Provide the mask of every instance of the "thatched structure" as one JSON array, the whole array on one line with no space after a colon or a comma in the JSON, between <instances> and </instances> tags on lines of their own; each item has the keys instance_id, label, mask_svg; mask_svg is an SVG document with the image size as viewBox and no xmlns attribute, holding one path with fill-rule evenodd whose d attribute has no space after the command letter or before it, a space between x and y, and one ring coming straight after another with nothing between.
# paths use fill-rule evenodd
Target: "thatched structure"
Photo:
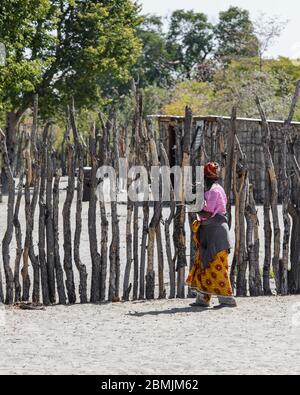
<instances>
[{"instance_id":1,"label":"thatched structure","mask_svg":"<svg viewBox=\"0 0 300 395\"><path fill-rule=\"evenodd\" d=\"M249 172L250 181L253 185L256 202L263 203L264 199L265 181L265 163L262 142L262 123L259 119L237 118L236 122L237 130L237 134L243 150L246 155ZM193 123L194 130L198 129L199 133L204 130L206 152L207 160L215 160L225 163L224 153L226 155L227 140L231 127L231 121L230 117L210 116L193 116ZM153 115L148 118L158 122L159 130L164 130L165 139L164 144L169 156L170 162L173 166L175 162L175 152L174 147L176 144L176 127L183 128L184 121L184 117L179 116L157 115ZM278 178L280 180L282 176L281 171L283 139L283 121L269 120L269 124L271 132L271 149ZM300 135L300 122L293 122L292 127L295 135ZM281 202L283 196L282 189L279 190L279 199ZM200 147L200 140L194 143Z\"/></svg>"}]
</instances>

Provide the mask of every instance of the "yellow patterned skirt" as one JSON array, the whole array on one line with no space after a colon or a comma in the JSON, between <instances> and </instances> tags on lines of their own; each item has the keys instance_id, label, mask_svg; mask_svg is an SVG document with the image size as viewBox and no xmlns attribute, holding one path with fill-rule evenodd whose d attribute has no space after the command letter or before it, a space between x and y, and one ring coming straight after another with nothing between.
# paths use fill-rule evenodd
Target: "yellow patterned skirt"
<instances>
[{"instance_id":1,"label":"yellow patterned skirt","mask_svg":"<svg viewBox=\"0 0 300 395\"><path fill-rule=\"evenodd\" d=\"M187 285L192 289L200 293L225 297L233 297L233 292L229 276L229 251L220 251L205 270L202 266L200 252L200 241L198 237L198 233L200 225L200 221L195 221L193 225L194 239L197 249L195 262L189 275L186 281Z\"/></svg>"}]
</instances>

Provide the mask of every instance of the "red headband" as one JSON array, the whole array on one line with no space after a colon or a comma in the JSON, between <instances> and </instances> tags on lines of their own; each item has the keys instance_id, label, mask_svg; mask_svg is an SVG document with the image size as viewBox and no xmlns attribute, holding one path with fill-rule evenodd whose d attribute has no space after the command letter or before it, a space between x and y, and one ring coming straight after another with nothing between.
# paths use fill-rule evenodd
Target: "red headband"
<instances>
[{"instance_id":1,"label":"red headband","mask_svg":"<svg viewBox=\"0 0 300 395\"><path fill-rule=\"evenodd\" d=\"M220 167L217 163L213 162L209 162L211 163L206 164L204 168L204 174L206 178L214 180L214 179L216 180L219 178L220 174Z\"/></svg>"}]
</instances>

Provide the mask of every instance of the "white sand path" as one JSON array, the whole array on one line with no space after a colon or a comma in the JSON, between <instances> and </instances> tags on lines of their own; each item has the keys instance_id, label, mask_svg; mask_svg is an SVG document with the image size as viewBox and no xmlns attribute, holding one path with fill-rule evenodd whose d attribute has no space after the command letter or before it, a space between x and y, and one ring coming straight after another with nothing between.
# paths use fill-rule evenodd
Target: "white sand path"
<instances>
[{"instance_id":1,"label":"white sand path","mask_svg":"<svg viewBox=\"0 0 300 395\"><path fill-rule=\"evenodd\" d=\"M239 305L238 309L209 310L193 309L189 307L190 300L182 300L110 304L104 305L78 305L70 307L57 306L48 308L44 311L24 311L0 307L0 374L202 374L300 374L300 296L290 297L254 298L238 299Z\"/></svg>"}]
</instances>

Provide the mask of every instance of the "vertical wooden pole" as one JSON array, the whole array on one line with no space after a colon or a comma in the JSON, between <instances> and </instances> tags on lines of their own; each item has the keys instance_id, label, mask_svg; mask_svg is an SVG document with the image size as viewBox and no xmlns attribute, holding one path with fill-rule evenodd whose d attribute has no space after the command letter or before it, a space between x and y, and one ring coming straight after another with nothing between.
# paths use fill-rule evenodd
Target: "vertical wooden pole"
<instances>
[{"instance_id":1,"label":"vertical wooden pole","mask_svg":"<svg viewBox=\"0 0 300 395\"><path fill-rule=\"evenodd\" d=\"M154 204L153 216L152 216L149 227L148 248L147 274L146 277L146 299L154 299L155 295L155 271L154 266L155 244L157 232L157 228L160 223L162 212L162 201L155 201ZM147 121L147 127L149 139L150 154L151 160L150 159L151 166L156 167L156 168L160 165L158 156L157 147L154 137L153 128L151 121ZM160 297L162 297L162 288L161 277L160 280Z\"/></svg>"},{"instance_id":2,"label":"vertical wooden pole","mask_svg":"<svg viewBox=\"0 0 300 395\"><path fill-rule=\"evenodd\" d=\"M274 248L273 263L273 267L275 278L277 293L281 292L279 273L279 266L280 256L281 234L279 222L278 205L278 183L274 165L272 157L270 150L271 134L269 125L267 121L265 113L261 105L260 101L258 97L256 97L256 103L261 116L262 121L262 125L264 132L263 145L265 161L266 169L266 177L270 187L270 198L273 221L274 237Z\"/></svg>"},{"instance_id":3,"label":"vertical wooden pole","mask_svg":"<svg viewBox=\"0 0 300 395\"><path fill-rule=\"evenodd\" d=\"M247 264L245 257L245 209L248 184L248 170L246 164L246 158L242 150L237 135L235 138L235 148L232 166L233 166L233 187L235 202L235 246L233 262L231 268L231 282L233 287L235 287L236 275L237 279L236 287L238 296L246 296L247 290L246 272Z\"/></svg>"},{"instance_id":4,"label":"vertical wooden pole","mask_svg":"<svg viewBox=\"0 0 300 395\"><path fill-rule=\"evenodd\" d=\"M24 149L25 169L26 176L25 191L25 205L26 227L26 235L24 248L23 259L22 276L23 290L22 301L29 301L30 283L30 278L28 273L29 263L30 244L32 237L32 228L34 220L32 219L31 206L31 196L30 189L32 181L32 151L31 138L25 131L25 145ZM32 123L35 124L35 121Z\"/></svg>"},{"instance_id":5,"label":"vertical wooden pole","mask_svg":"<svg viewBox=\"0 0 300 395\"><path fill-rule=\"evenodd\" d=\"M133 125L133 132L135 147L134 165L138 166L142 164L143 158L141 158L141 142L142 128L143 101L142 96L137 88L134 85L135 103L135 113ZM134 202L133 219L133 266L134 270L133 283L133 300L138 300L138 291L140 278L139 277L139 229L139 201ZM140 182L136 178L135 182Z\"/></svg>"},{"instance_id":6,"label":"vertical wooden pole","mask_svg":"<svg viewBox=\"0 0 300 395\"><path fill-rule=\"evenodd\" d=\"M47 164L48 140L49 130L51 126L48 122L43 133L43 145L41 148L41 158L40 162L41 170L41 175L39 195L39 255L39 259L41 274L41 280L43 300L43 305L50 305L49 284L48 279L48 275L46 255L46 234L45 230L46 216L46 204L45 200L46 186L47 168Z\"/></svg>"},{"instance_id":7,"label":"vertical wooden pole","mask_svg":"<svg viewBox=\"0 0 300 395\"><path fill-rule=\"evenodd\" d=\"M10 245L12 240L14 227L13 222L14 213L15 193L15 184L8 154L5 135L0 128L0 148L2 153L3 163L4 168L6 177L8 180L8 188L7 219L7 226L6 230L5 235L2 242L2 255L5 275L6 281L6 292L5 303L9 305L13 304L14 298L14 278L12 270L10 266Z\"/></svg>"},{"instance_id":8,"label":"vertical wooden pole","mask_svg":"<svg viewBox=\"0 0 300 395\"><path fill-rule=\"evenodd\" d=\"M59 199L60 195L59 191L59 187L61 175L61 171L55 167L54 177L53 194L53 223L54 245L54 259L57 287L59 302L59 304L65 305L67 300L65 291L64 280L64 276L63 269L61 264L59 244Z\"/></svg>"},{"instance_id":9,"label":"vertical wooden pole","mask_svg":"<svg viewBox=\"0 0 300 395\"><path fill-rule=\"evenodd\" d=\"M32 138L25 131L25 146L24 150L25 168L26 179L25 188L25 205L26 227L26 235L24 248L22 273L23 291L22 300L27 302L29 300L30 284L30 278L28 273L29 263L29 255L30 247L32 236L32 228L34 220L32 219L31 208L31 198L30 189L32 182L32 157L35 157L34 150L32 146ZM35 120L37 108L34 111L34 117L32 134L35 127L36 120ZM37 162L37 158L35 158L35 162Z\"/></svg>"},{"instance_id":10,"label":"vertical wooden pole","mask_svg":"<svg viewBox=\"0 0 300 395\"><path fill-rule=\"evenodd\" d=\"M127 204L126 230L126 263L124 275L123 288L123 294L122 298L124 301L128 301L132 287L132 283L130 283L130 278L132 262L133 258L132 243L132 223L133 207L133 203L128 195ZM134 142L132 136L131 137L130 147L129 150L128 165L129 169L133 162ZM128 176L127 183L127 190L129 190L131 180Z\"/></svg>"},{"instance_id":11,"label":"vertical wooden pole","mask_svg":"<svg viewBox=\"0 0 300 395\"><path fill-rule=\"evenodd\" d=\"M126 237L126 249L127 259L124 278L123 289L123 300L128 301L132 286L130 282L130 276L132 264L134 264L133 286L134 296L133 294L134 299L137 299L138 292L139 268L138 241L139 234L138 219L139 208L138 207L138 202L132 202L128 195L127 206ZM141 123L141 107L140 96L137 91L135 83L133 81L133 89L135 104L133 123L130 147L130 156L128 161L129 169L132 164L137 165L139 161L139 139L140 135L139 130ZM129 190L131 181L128 176L127 190ZM133 230L132 227L132 218L133 220Z\"/></svg>"},{"instance_id":12,"label":"vertical wooden pole","mask_svg":"<svg viewBox=\"0 0 300 395\"><path fill-rule=\"evenodd\" d=\"M74 259L76 267L79 273L80 282L79 287L80 302L84 304L88 302L87 291L87 271L86 267L82 262L80 254L80 244L82 229L82 209L83 193L84 171L84 150L77 127L76 120L76 115L74 99L73 97L71 101L70 111L71 125L73 132L76 156L75 159L75 163L77 163L78 172L77 177L77 187L76 210L76 224L74 238Z\"/></svg>"},{"instance_id":13,"label":"vertical wooden pole","mask_svg":"<svg viewBox=\"0 0 300 395\"><path fill-rule=\"evenodd\" d=\"M111 209L112 231L112 238L109 255L110 257L110 275L109 296L109 300L116 302L120 301L119 295L120 273L120 234L118 212L118 199L117 182L116 178L116 184L111 186L112 190L113 189L111 197ZM115 170L117 179L119 176L119 130L114 120L113 131L113 141L112 162L111 164Z\"/></svg>"},{"instance_id":14,"label":"vertical wooden pole","mask_svg":"<svg viewBox=\"0 0 300 395\"><path fill-rule=\"evenodd\" d=\"M166 298L166 292L164 278L164 258L163 245L161 229L162 211L163 205L162 198L163 200L162 179L162 175L160 170L159 179L159 194L160 204L157 208L160 212L160 219L157 225L156 230L156 243L157 247L158 267L159 291L159 299L163 299ZM157 143L157 152L159 155L158 161L158 165L161 169L161 161L162 153L160 150L161 143ZM163 141L162 129L160 129L160 141Z\"/></svg>"},{"instance_id":15,"label":"vertical wooden pole","mask_svg":"<svg viewBox=\"0 0 300 395\"><path fill-rule=\"evenodd\" d=\"M76 295L74 278L73 267L72 241L71 220L71 209L74 197L75 187L75 171L74 148L70 140L70 111L68 108L66 119L66 133L67 147L66 145L68 164L68 182L66 198L63 207L63 225L64 247L64 269L66 276L66 286L69 304L76 304Z\"/></svg>"},{"instance_id":16,"label":"vertical wooden pole","mask_svg":"<svg viewBox=\"0 0 300 395\"><path fill-rule=\"evenodd\" d=\"M20 163L19 171L20 171L18 190L14 214L14 218L13 223L14 221L15 235L17 248L16 249L16 254L14 272L15 297L15 303L21 302L21 294L20 271L20 265L22 257L23 252L22 237L22 231L20 222L19 217L20 208L23 192L23 186L24 172L22 167L22 163Z\"/></svg>"},{"instance_id":17,"label":"vertical wooden pole","mask_svg":"<svg viewBox=\"0 0 300 395\"><path fill-rule=\"evenodd\" d=\"M231 212L231 203L232 181L232 172L233 160L235 145L235 139L237 135L237 127L236 123L237 115L237 111L236 107L233 107L232 112L230 133L227 146L226 166L225 169L225 180L224 184L225 190L228 200L227 207L227 212L229 221L229 227L231 228L232 217Z\"/></svg>"},{"instance_id":18,"label":"vertical wooden pole","mask_svg":"<svg viewBox=\"0 0 300 395\"><path fill-rule=\"evenodd\" d=\"M91 297L90 299L92 303L100 302L100 297L103 291L105 294L105 289L101 291L101 257L98 251L97 229L96 224L97 191L97 172L98 168L96 134L96 128L94 123L90 130L90 153L92 169L91 172L91 191L88 214L88 226L89 234L90 252L92 264L91 291Z\"/></svg>"},{"instance_id":19,"label":"vertical wooden pole","mask_svg":"<svg viewBox=\"0 0 300 395\"><path fill-rule=\"evenodd\" d=\"M175 216L176 208L176 204L174 194L174 190L172 185L169 186L171 187L170 194L170 212L168 217L164 221L165 235L166 247L166 251L167 259L169 267L170 291L169 298L173 300L176 296L176 278L175 261L172 255L171 241L170 228ZM168 156L166 151L162 143L160 147L161 155L161 164L167 168L165 169L170 169L170 164ZM170 180L172 175L168 173L166 175Z\"/></svg>"},{"instance_id":20,"label":"vertical wooden pole","mask_svg":"<svg viewBox=\"0 0 300 395\"><path fill-rule=\"evenodd\" d=\"M260 244L259 235L259 222L253 190L253 185L249 185L249 194L245 211L246 218L247 224L247 252L249 263L249 286L250 296L262 296L263 294L261 278L260 274L259 257Z\"/></svg>"},{"instance_id":21,"label":"vertical wooden pole","mask_svg":"<svg viewBox=\"0 0 300 395\"><path fill-rule=\"evenodd\" d=\"M145 280L146 264L147 244L149 228L149 224L150 212L149 202L148 191L145 191L143 205L143 216L142 239L141 245L140 266L140 271L139 275L140 279L139 286L140 284L139 291L139 299L144 301L145 297ZM150 179L150 169L149 146L149 141L147 133L144 132L144 126L143 131L141 136L140 151L141 157L145 158L144 159L144 165L147 171L148 177Z\"/></svg>"},{"instance_id":22,"label":"vertical wooden pole","mask_svg":"<svg viewBox=\"0 0 300 395\"><path fill-rule=\"evenodd\" d=\"M32 302L36 304L40 303L40 269L39 258L35 251L33 240L34 218L39 198L40 180L41 172L39 151L37 147L38 135L38 96L35 95L34 100L33 123L31 134L31 136L26 136L24 157L25 155L25 171L26 175L25 192L25 206L26 228L26 232L23 256L23 263L22 272L23 286L22 301L29 301L30 283L30 279L28 273L29 262L27 261L30 259L33 269L33 281ZM31 188L33 182L33 192L31 197ZM30 178L32 174L33 179Z\"/></svg>"},{"instance_id":23,"label":"vertical wooden pole","mask_svg":"<svg viewBox=\"0 0 300 395\"><path fill-rule=\"evenodd\" d=\"M55 304L56 302L55 270L54 247L53 217L53 180L54 174L53 163L52 140L52 133L49 133L47 143L48 145L46 163L47 168L46 181L46 216L45 220L46 224L46 233L47 255L47 269L48 279L49 295L51 304Z\"/></svg>"},{"instance_id":24,"label":"vertical wooden pole","mask_svg":"<svg viewBox=\"0 0 300 395\"><path fill-rule=\"evenodd\" d=\"M108 263L108 241L109 223L107 217L105 198L101 191L101 195L99 199L100 214L101 226L101 278L100 297L101 301L105 301L106 286L106 282ZM101 116L99 114L101 122L103 135L102 136L99 156L100 160L100 165L104 166L108 165L109 161L109 153L110 135L113 125L112 127L115 117L114 109L111 113L109 118L105 124ZM104 183L104 179L98 181ZM115 271L115 265L111 269ZM112 277L115 277L114 273Z\"/></svg>"},{"instance_id":25,"label":"vertical wooden pole","mask_svg":"<svg viewBox=\"0 0 300 395\"><path fill-rule=\"evenodd\" d=\"M285 184L288 189L286 194L291 197L288 205L288 196L285 197L284 206L285 233L284 242L283 271L282 284L285 293L286 289L286 284L288 280L288 292L295 294L300 293L300 246L299 242L300 228L300 199L293 194L291 194L292 188L300 188L300 167L295 150L294 142L289 129L293 118L300 95L300 81L298 81L296 87L289 114L283 128L285 147L284 151L285 161L284 165L287 169L287 151L288 153L288 158L292 164L295 175L293 184L289 181L287 171L285 174ZM291 224L288 215L291 215L293 222L291 245L291 269L288 274L288 249L287 245L289 241Z\"/></svg>"},{"instance_id":26,"label":"vertical wooden pole","mask_svg":"<svg viewBox=\"0 0 300 395\"><path fill-rule=\"evenodd\" d=\"M186 185L185 172L190 163L191 136L193 117L192 110L186 106L184 126L184 132L182 144L181 173L182 173L181 188L181 196L179 204L177 207L174 224L175 229L174 238L177 260L177 298L185 298L185 267L187 266L186 253L186 235L185 226L186 218L185 199Z\"/></svg>"}]
</instances>

